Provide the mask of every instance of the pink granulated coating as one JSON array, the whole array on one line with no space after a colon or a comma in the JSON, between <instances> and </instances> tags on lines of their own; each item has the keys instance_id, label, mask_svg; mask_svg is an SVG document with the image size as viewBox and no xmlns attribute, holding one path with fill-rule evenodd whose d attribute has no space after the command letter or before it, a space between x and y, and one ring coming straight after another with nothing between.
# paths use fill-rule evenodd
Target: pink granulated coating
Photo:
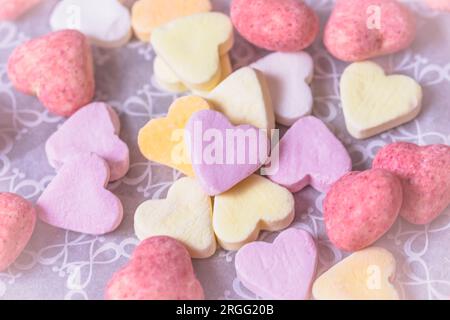
<instances>
[{"instance_id":1,"label":"pink granulated coating","mask_svg":"<svg viewBox=\"0 0 450 320\"><path fill-rule=\"evenodd\" d=\"M24 249L32 235L35 226L36 218L36 213L31 203L19 196L11 193L0 193L0 273L9 267L8 266L12 264Z\"/></svg>"},{"instance_id":2,"label":"pink granulated coating","mask_svg":"<svg viewBox=\"0 0 450 320\"><path fill-rule=\"evenodd\" d=\"M0 20L14 20L18 18L30 9L42 1L40 0L0 0Z\"/></svg>"},{"instance_id":3,"label":"pink granulated coating","mask_svg":"<svg viewBox=\"0 0 450 320\"><path fill-rule=\"evenodd\" d=\"M302 1L296 0L233 0L231 7L231 18L234 25L240 34L251 43L257 46L268 50L277 51L284 51L288 52L299 51L311 45L315 39L319 31L319 19L315 12Z\"/></svg>"},{"instance_id":4,"label":"pink granulated coating","mask_svg":"<svg viewBox=\"0 0 450 320\"><path fill-rule=\"evenodd\" d=\"M105 297L109 300L204 300L204 295L203 288L194 273L190 256L187 250L181 243L174 239L166 236L156 236L144 240L135 250L128 264L122 269L113 275L107 286Z\"/></svg>"},{"instance_id":5,"label":"pink granulated coating","mask_svg":"<svg viewBox=\"0 0 450 320\"><path fill-rule=\"evenodd\" d=\"M411 223L420 225L429 223L441 214L450 204L450 146L439 144L421 147L411 143L400 142L391 144L380 150L373 161L373 167L387 170L395 174L401 179L403 187L404 199L400 215Z\"/></svg>"},{"instance_id":6,"label":"pink granulated coating","mask_svg":"<svg viewBox=\"0 0 450 320\"><path fill-rule=\"evenodd\" d=\"M430 7L433 9L445 11L449 11L450 13L450 0L425 0L425 1L428 5Z\"/></svg>"},{"instance_id":7,"label":"pink granulated coating","mask_svg":"<svg viewBox=\"0 0 450 320\"><path fill-rule=\"evenodd\" d=\"M411 11L405 6L395 0L338 0L330 18L326 26L324 34L324 43L329 52L338 59L345 61L359 61L382 55L394 53L404 49L410 46L414 39L416 34L416 28L415 19ZM380 26L376 26L373 22L378 22L372 19L373 12L377 12L375 8L379 8Z\"/></svg>"},{"instance_id":8,"label":"pink granulated coating","mask_svg":"<svg viewBox=\"0 0 450 320\"><path fill-rule=\"evenodd\" d=\"M62 30L29 41L16 48L11 55L8 62L8 75L15 88L27 94L36 95L45 107L51 112L61 116L70 116L76 111L90 102L94 95L95 85L93 68L92 53L87 38L80 32L73 30Z\"/></svg>"},{"instance_id":9,"label":"pink granulated coating","mask_svg":"<svg viewBox=\"0 0 450 320\"><path fill-rule=\"evenodd\" d=\"M344 176L333 185L326 197L323 204L325 225L329 239L338 248L351 252L360 250L371 245L386 233L394 223L398 216L402 203L402 184L396 176L385 170L379 169L373 169L362 172L351 172Z\"/></svg>"}]
</instances>

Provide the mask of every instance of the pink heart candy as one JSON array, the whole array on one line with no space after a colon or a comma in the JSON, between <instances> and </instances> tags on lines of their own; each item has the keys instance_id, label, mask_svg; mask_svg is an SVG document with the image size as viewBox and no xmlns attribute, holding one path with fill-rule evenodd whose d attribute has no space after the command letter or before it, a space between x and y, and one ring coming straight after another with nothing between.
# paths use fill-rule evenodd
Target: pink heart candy
<instances>
[{"instance_id":1,"label":"pink heart candy","mask_svg":"<svg viewBox=\"0 0 450 320\"><path fill-rule=\"evenodd\" d=\"M227 118L219 112L210 110L202 110L193 114L186 126L186 141L190 151L191 159L195 175L204 190L207 194L212 196L220 194L230 189L241 181L248 177L256 171L264 164L267 159L268 148L269 142L267 136L267 132L248 125L233 126Z\"/></svg>"},{"instance_id":2,"label":"pink heart candy","mask_svg":"<svg viewBox=\"0 0 450 320\"><path fill-rule=\"evenodd\" d=\"M104 188L109 180L109 168L106 162L101 158L95 154L86 153L67 158L55 177L50 183L36 202L39 218L45 222L56 227L82 233L97 235L105 234L114 230L118 227L122 220L123 214L123 208L119 199L109 191Z\"/></svg>"},{"instance_id":3,"label":"pink heart candy","mask_svg":"<svg viewBox=\"0 0 450 320\"><path fill-rule=\"evenodd\" d=\"M190 256L187 250L181 243L174 239L166 236L156 236L144 240L135 250L128 265L113 275L112 279L108 283L105 296L109 300L204 300L204 295L203 288L194 273Z\"/></svg>"},{"instance_id":4,"label":"pink heart candy","mask_svg":"<svg viewBox=\"0 0 450 320\"><path fill-rule=\"evenodd\" d=\"M14 20L18 18L29 10L43 0L0 0L0 20Z\"/></svg>"},{"instance_id":5,"label":"pink heart candy","mask_svg":"<svg viewBox=\"0 0 450 320\"><path fill-rule=\"evenodd\" d=\"M322 121L312 116L308 116L300 119L288 130L279 143L279 159L277 160L272 152L272 165L274 172L269 172L269 178L273 181L287 188L292 192L297 192L309 185L321 192L326 192L335 181L351 170L352 166L351 158L343 145L330 131Z\"/></svg>"},{"instance_id":6,"label":"pink heart candy","mask_svg":"<svg viewBox=\"0 0 450 320\"><path fill-rule=\"evenodd\" d=\"M239 250L235 258L235 262L236 272L239 279L247 288L259 296L265 299L274 299L305 300L310 297L311 287L314 276L315 276L318 257L315 243L310 234L303 230L291 228L281 233L275 240L273 244L262 242L254 242L246 245Z\"/></svg>"},{"instance_id":7,"label":"pink heart candy","mask_svg":"<svg viewBox=\"0 0 450 320\"><path fill-rule=\"evenodd\" d=\"M82 153L94 153L106 160L110 168L110 180L114 181L124 177L129 168L129 151L127 146L118 136L120 129L120 121L115 111L108 104L96 102L88 105L78 111L73 115L48 139L45 147L49 162L53 167L57 168L61 167L67 158Z\"/></svg>"}]
</instances>

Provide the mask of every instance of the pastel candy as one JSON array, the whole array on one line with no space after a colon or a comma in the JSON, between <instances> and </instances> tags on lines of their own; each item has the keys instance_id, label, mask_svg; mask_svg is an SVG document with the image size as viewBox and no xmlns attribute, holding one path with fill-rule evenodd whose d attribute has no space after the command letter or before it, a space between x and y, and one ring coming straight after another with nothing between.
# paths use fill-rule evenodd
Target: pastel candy
<instances>
[{"instance_id":1,"label":"pastel candy","mask_svg":"<svg viewBox=\"0 0 450 320\"><path fill-rule=\"evenodd\" d=\"M264 57L250 66L260 71L264 74L271 96L277 123L287 126L290 126L301 117L312 114L313 100L311 89L309 85L312 80L314 69L313 61L310 55L306 52L286 53L277 52Z\"/></svg>"},{"instance_id":2,"label":"pastel candy","mask_svg":"<svg viewBox=\"0 0 450 320\"><path fill-rule=\"evenodd\" d=\"M14 262L21 253L29 241L34 230L36 219L36 213L31 203L16 194L0 192L0 272L4 271Z\"/></svg>"},{"instance_id":3,"label":"pastel candy","mask_svg":"<svg viewBox=\"0 0 450 320\"><path fill-rule=\"evenodd\" d=\"M154 29L163 25L180 17L192 15L196 13L207 12L211 10L211 4L209 0L173 0L169 1L165 0L140 0L135 2L132 8L132 23L133 29L138 39L145 42L149 42Z\"/></svg>"},{"instance_id":4,"label":"pastel candy","mask_svg":"<svg viewBox=\"0 0 450 320\"><path fill-rule=\"evenodd\" d=\"M244 245L257 239L260 230L275 231L281 230L289 226L293 220L295 215L295 205L293 196L288 190L273 183L269 180L257 175L252 175L228 191L215 197L214 202L213 227L218 241L222 248L229 250L238 250Z\"/></svg>"},{"instance_id":5,"label":"pastel candy","mask_svg":"<svg viewBox=\"0 0 450 320\"><path fill-rule=\"evenodd\" d=\"M331 268L317 279L313 285L313 295L315 299L320 300L398 300L399 296L391 281L394 276L396 267L396 263L392 254L384 248L372 247L354 253Z\"/></svg>"},{"instance_id":6,"label":"pastel candy","mask_svg":"<svg viewBox=\"0 0 450 320\"><path fill-rule=\"evenodd\" d=\"M90 102L93 98L95 85L93 69L92 55L87 38L78 31L70 30L64 30L51 33L42 37L28 41L15 49L9 58L7 67L9 78L16 89L27 94L36 95L45 107L51 112L61 116L69 116Z\"/></svg>"},{"instance_id":7,"label":"pastel candy","mask_svg":"<svg viewBox=\"0 0 450 320\"><path fill-rule=\"evenodd\" d=\"M391 54L402 50L410 46L414 40L416 33L416 26L415 19L413 15L406 6L395 0L338 0L327 24L324 33L324 43L329 52L335 57L344 61L360 61L383 55Z\"/></svg>"},{"instance_id":8,"label":"pastel candy","mask_svg":"<svg viewBox=\"0 0 450 320\"><path fill-rule=\"evenodd\" d=\"M215 253L216 247L216 242L212 225L212 206L211 199L202 189L198 182L192 178L181 178L172 185L165 200L149 200L141 204L136 211L134 221L134 225L136 236L141 240L154 236L161 235L166 235L172 237L184 244L193 258L206 258L211 256Z\"/></svg>"},{"instance_id":9,"label":"pastel candy","mask_svg":"<svg viewBox=\"0 0 450 320\"><path fill-rule=\"evenodd\" d=\"M222 113L235 125L248 124L261 129L271 130L275 128L275 118L270 93L263 74L249 67L244 67L234 72L209 93L207 99L214 107L214 109Z\"/></svg>"},{"instance_id":10,"label":"pastel candy","mask_svg":"<svg viewBox=\"0 0 450 320\"><path fill-rule=\"evenodd\" d=\"M50 137L47 141L45 147L49 163L54 167L58 169L64 164L65 160L79 154L88 153L92 152L103 158L107 162L110 169L110 180L115 181L125 176L129 168L129 150L127 145L120 139L118 135L120 131L120 121L118 116L114 110L109 105L99 102L94 102L82 108L73 115L54 133Z\"/></svg>"},{"instance_id":11,"label":"pastel candy","mask_svg":"<svg viewBox=\"0 0 450 320\"><path fill-rule=\"evenodd\" d=\"M24 14L29 10L39 3L42 0L0 0L0 21L5 20L14 20L18 18Z\"/></svg>"},{"instance_id":12,"label":"pastel candy","mask_svg":"<svg viewBox=\"0 0 450 320\"><path fill-rule=\"evenodd\" d=\"M227 53L231 48L233 44L233 30L231 22L227 16L221 13L212 12L210 13L200 13L185 17L179 18L164 25L154 30L152 34L151 43L156 53L171 69L186 86L192 89L207 91L216 86L221 77L220 57Z\"/></svg>"},{"instance_id":13,"label":"pastel candy","mask_svg":"<svg viewBox=\"0 0 450 320\"><path fill-rule=\"evenodd\" d=\"M278 147L279 154L277 159L272 151L272 157L271 166L267 169L269 177L271 180L287 188L292 192L297 192L309 185L321 192L326 192L334 182L351 170L352 166L351 158L343 145L330 131L322 121L312 116L308 116L300 119L289 129L280 141Z\"/></svg>"},{"instance_id":14,"label":"pastel candy","mask_svg":"<svg viewBox=\"0 0 450 320\"><path fill-rule=\"evenodd\" d=\"M169 237L163 236L157 236L145 240L136 248L128 264L123 268L114 274L107 286L105 296L109 300L204 300L204 295L203 288L194 273L190 256L188 252L181 243Z\"/></svg>"},{"instance_id":15,"label":"pastel candy","mask_svg":"<svg viewBox=\"0 0 450 320\"><path fill-rule=\"evenodd\" d=\"M341 98L347 129L352 136L358 139L365 139L408 122L415 118L421 112L422 100L422 89L418 83L413 79L402 75L396 75L386 76L382 68L372 62L361 62L352 64L345 69L340 82Z\"/></svg>"},{"instance_id":16,"label":"pastel candy","mask_svg":"<svg viewBox=\"0 0 450 320\"><path fill-rule=\"evenodd\" d=\"M420 147L412 143L398 142L386 146L379 151L374 160L373 167L388 170L397 176L402 181L404 198L400 214L404 218L411 223L421 225L430 223L442 213L450 204L450 146L439 144Z\"/></svg>"},{"instance_id":17,"label":"pastel candy","mask_svg":"<svg viewBox=\"0 0 450 320\"><path fill-rule=\"evenodd\" d=\"M397 219L403 200L402 187L400 181L392 174L385 170L379 169L374 169L362 172L351 172L337 181L328 193L323 203L324 219L328 237L335 246L346 251L356 251L368 247L384 235L391 227Z\"/></svg>"},{"instance_id":18,"label":"pastel candy","mask_svg":"<svg viewBox=\"0 0 450 320\"><path fill-rule=\"evenodd\" d=\"M250 42L257 46L268 50L277 51L299 51L311 45L319 32L319 19L315 12L302 1L292 0L233 0L231 6L231 17L234 25L241 35Z\"/></svg>"},{"instance_id":19,"label":"pastel candy","mask_svg":"<svg viewBox=\"0 0 450 320\"><path fill-rule=\"evenodd\" d=\"M39 198L36 203L39 218L43 221L53 226L60 228L77 232L95 235L105 234L116 229L122 221L123 213L122 205L119 199L105 188L109 180L109 168L106 162L97 155L87 153L78 155L66 160L64 164L58 171L56 176L46 188Z\"/></svg>"},{"instance_id":20,"label":"pastel candy","mask_svg":"<svg viewBox=\"0 0 450 320\"><path fill-rule=\"evenodd\" d=\"M236 255L235 260L235 265L237 276L244 286L259 296L265 299L296 300L305 300L310 298L312 282L315 275L318 258L316 246L314 241L308 232L298 229L291 228L281 233L275 240L273 244L262 242L255 242L247 244L240 249Z\"/></svg>"},{"instance_id":21,"label":"pastel candy","mask_svg":"<svg viewBox=\"0 0 450 320\"><path fill-rule=\"evenodd\" d=\"M58 3L51 14L50 21L50 25L54 31L68 29L72 29L77 30L85 34L93 44L103 47L119 47L126 44L130 39L132 34L131 27L131 18L128 9L117 0L63 0Z\"/></svg>"},{"instance_id":22,"label":"pastel candy","mask_svg":"<svg viewBox=\"0 0 450 320\"><path fill-rule=\"evenodd\" d=\"M450 0L425 0L425 1L428 5L430 8L443 11L447 11L450 12Z\"/></svg>"},{"instance_id":23,"label":"pastel candy","mask_svg":"<svg viewBox=\"0 0 450 320\"><path fill-rule=\"evenodd\" d=\"M195 175L205 192L212 196L220 194L230 189L237 184L254 173L266 162L268 155L269 142L267 137L267 133L249 125L243 125L234 127L224 115L216 111L208 110L202 110L193 114L186 126L186 135L185 139L189 149Z\"/></svg>"},{"instance_id":24,"label":"pastel candy","mask_svg":"<svg viewBox=\"0 0 450 320\"><path fill-rule=\"evenodd\" d=\"M191 163L189 154L186 149L184 138L184 130L188 121L195 112L210 109L209 104L202 98L195 96L182 97L174 101L170 107L166 118L151 119L144 127L140 129L138 137L138 143L141 153L148 159L174 168L189 176L194 176L194 172Z\"/></svg>"}]
</instances>

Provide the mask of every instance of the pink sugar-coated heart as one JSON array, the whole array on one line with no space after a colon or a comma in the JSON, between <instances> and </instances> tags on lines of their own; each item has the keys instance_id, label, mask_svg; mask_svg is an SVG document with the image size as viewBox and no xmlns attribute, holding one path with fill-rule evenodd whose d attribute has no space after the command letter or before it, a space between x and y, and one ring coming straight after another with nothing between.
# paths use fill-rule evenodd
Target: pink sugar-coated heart
<instances>
[{"instance_id":1,"label":"pink sugar-coated heart","mask_svg":"<svg viewBox=\"0 0 450 320\"><path fill-rule=\"evenodd\" d=\"M230 189L241 181L248 177L256 171L264 164L267 159L269 142L267 136L267 132L248 125L233 126L227 118L219 112L211 110L202 110L193 114L185 128L186 132L185 138L190 151L191 160L196 177L207 194L212 196L220 194ZM242 140L245 143L239 143L238 139L234 139L235 143L231 145L232 138L228 140L227 135L246 133L253 138ZM210 153L214 156L220 155L216 160L207 158ZM216 152L208 153L209 148L216 146Z\"/></svg>"},{"instance_id":2,"label":"pink sugar-coated heart","mask_svg":"<svg viewBox=\"0 0 450 320\"><path fill-rule=\"evenodd\" d=\"M351 158L343 145L332 133L322 121L312 116L308 116L300 119L289 129L280 141L279 146L279 156L278 165L273 151L272 153L271 166L276 170L269 173L269 178L273 181L287 188L292 192L297 192L309 185L321 192L326 192L335 181L351 170L352 166Z\"/></svg>"},{"instance_id":3,"label":"pink sugar-coated heart","mask_svg":"<svg viewBox=\"0 0 450 320\"><path fill-rule=\"evenodd\" d=\"M0 193L0 273L6 269L13 263L23 250L31 237L35 226L36 218L36 213L34 208L31 203L16 194L8 193Z\"/></svg>"},{"instance_id":4,"label":"pink sugar-coated heart","mask_svg":"<svg viewBox=\"0 0 450 320\"><path fill-rule=\"evenodd\" d=\"M400 178L403 188L404 199L400 214L405 219L411 223L421 225L428 224L438 217L450 204L450 146L439 144L421 147L412 143L401 142L388 145L381 149L376 156L373 162L373 167L388 170Z\"/></svg>"},{"instance_id":5,"label":"pink sugar-coated heart","mask_svg":"<svg viewBox=\"0 0 450 320\"><path fill-rule=\"evenodd\" d=\"M310 234L303 230L291 228L282 232L275 240L272 244L264 242L254 242L246 245L239 250L235 258L235 266L237 275L240 281L252 292L265 299L275 299L304 300L309 299L311 291L312 282L316 272L317 258L317 251L315 243Z\"/></svg>"},{"instance_id":6,"label":"pink sugar-coated heart","mask_svg":"<svg viewBox=\"0 0 450 320\"><path fill-rule=\"evenodd\" d=\"M362 172L350 172L336 182L328 193L323 203L324 213L324 219L328 236L332 243L338 248L351 252L360 250L369 246L379 239L391 228L398 216L403 200L401 183L397 177L386 170L378 169L374 169Z\"/></svg>"},{"instance_id":7,"label":"pink sugar-coated heart","mask_svg":"<svg viewBox=\"0 0 450 320\"><path fill-rule=\"evenodd\" d=\"M0 0L0 20L14 20L18 18L40 2L43 0Z\"/></svg>"},{"instance_id":8,"label":"pink sugar-coated heart","mask_svg":"<svg viewBox=\"0 0 450 320\"><path fill-rule=\"evenodd\" d=\"M110 180L114 181L124 177L129 168L129 151L128 147L118 136L120 129L120 121L115 111L108 105L104 103L96 102L88 105L79 110L73 115L48 139L45 147L49 162L53 167L58 168L62 166L66 158L82 153L94 153L106 160L110 168Z\"/></svg>"},{"instance_id":9,"label":"pink sugar-coated heart","mask_svg":"<svg viewBox=\"0 0 450 320\"><path fill-rule=\"evenodd\" d=\"M64 30L51 33L44 36L26 42L15 49L9 58L7 67L9 78L16 89L27 94L36 95L43 105L51 112L58 115L67 117L90 102L94 95L95 84L91 49L87 37L75 30Z\"/></svg>"},{"instance_id":10,"label":"pink sugar-coated heart","mask_svg":"<svg viewBox=\"0 0 450 320\"><path fill-rule=\"evenodd\" d=\"M119 199L109 191L104 188L109 180L109 168L106 162L101 158L95 154L82 154L66 159L64 164L57 173L56 177L52 180L37 201L36 205L39 218L45 222L56 227L87 234L98 235L104 234L112 231L116 229L122 221L123 213L123 208Z\"/></svg>"},{"instance_id":11,"label":"pink sugar-coated heart","mask_svg":"<svg viewBox=\"0 0 450 320\"><path fill-rule=\"evenodd\" d=\"M187 250L181 243L174 239L166 236L156 236L147 239L140 243L134 252L128 265L113 275L107 286L105 297L109 300L204 300L204 295L203 288L194 273L190 256Z\"/></svg>"},{"instance_id":12,"label":"pink sugar-coated heart","mask_svg":"<svg viewBox=\"0 0 450 320\"><path fill-rule=\"evenodd\" d=\"M395 0L338 0L324 31L324 43L329 52L335 57L344 61L360 61L383 55L394 53L409 47L414 40L416 33L416 25L414 16L406 6Z\"/></svg>"}]
</instances>

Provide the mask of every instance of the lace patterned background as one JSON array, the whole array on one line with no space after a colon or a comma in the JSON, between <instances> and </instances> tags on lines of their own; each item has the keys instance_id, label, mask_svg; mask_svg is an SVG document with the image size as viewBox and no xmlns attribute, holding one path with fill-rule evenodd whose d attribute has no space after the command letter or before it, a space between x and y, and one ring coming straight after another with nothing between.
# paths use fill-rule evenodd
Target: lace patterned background
<instances>
[{"instance_id":1,"label":"lace patterned background","mask_svg":"<svg viewBox=\"0 0 450 320\"><path fill-rule=\"evenodd\" d=\"M109 235L96 237L60 230L38 222L34 235L23 254L6 272L0 274L0 299L101 299L108 280L117 269L124 265L138 242L133 233L133 217L136 207L146 199L164 197L172 182L179 178L180 174L168 168L147 161L141 156L136 143L137 131L151 118L163 116L175 96L158 89L152 78L152 61L155 55L151 47L134 40L125 47L111 50L94 48L97 87L96 100L108 101L119 112L122 125L121 137L128 143L131 153L131 168L126 177L109 186L123 201L126 216L118 230ZM316 64L313 88L315 99L314 114L325 122L345 144L352 155L355 169L368 168L378 148L394 141L408 141L420 144L442 143L450 145L450 14L440 14L426 9L419 2L407 1L418 17L419 36L411 48L403 52L376 60L383 65L388 73L396 72L413 76L425 88L424 109L418 118L410 123L366 141L354 140L346 131L339 98L339 78L346 64L331 57L324 48L320 37L308 51L314 58ZM49 15L56 1L48 0L16 23L0 23L0 190L15 192L34 202L54 175L54 170L48 165L44 150L45 140L64 120L48 113L35 98L21 94L13 89L6 73L6 61L13 48L26 40L49 32ZM376 244L390 249L396 256L398 265L396 284L404 299L447 299L450 295L450 210L428 226L413 226L400 219L389 232ZM257 298L243 287L236 278L234 267L234 253L219 250L211 259L194 261L194 267L209 299ZM307 229L316 238L320 254L319 274L341 260L345 255L331 245L325 234L321 209L324 196L309 188L296 195L296 218L294 227ZM237 36L236 44L232 51L234 69L249 64L265 53L256 49ZM331 0L309 0L319 14L324 25L333 5ZM213 1L216 10L228 12L229 0ZM272 240L276 234L262 233L261 239Z\"/></svg>"}]
</instances>

